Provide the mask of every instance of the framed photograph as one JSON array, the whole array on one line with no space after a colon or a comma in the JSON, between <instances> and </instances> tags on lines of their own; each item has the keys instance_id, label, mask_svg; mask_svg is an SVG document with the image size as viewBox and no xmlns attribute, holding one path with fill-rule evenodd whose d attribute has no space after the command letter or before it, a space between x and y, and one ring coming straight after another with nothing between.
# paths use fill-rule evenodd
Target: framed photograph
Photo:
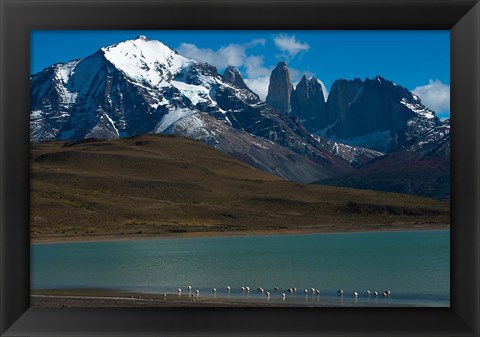
<instances>
[{"instance_id":1,"label":"framed photograph","mask_svg":"<svg viewBox=\"0 0 480 337\"><path fill-rule=\"evenodd\" d=\"M323 1L302 2L164 1L33 2L1 1L1 68L1 297L0 333L5 336L68 335L425 335L477 336L479 311L479 158L480 6L477 1L367 2L359 0L334 3Z\"/></svg>"}]
</instances>

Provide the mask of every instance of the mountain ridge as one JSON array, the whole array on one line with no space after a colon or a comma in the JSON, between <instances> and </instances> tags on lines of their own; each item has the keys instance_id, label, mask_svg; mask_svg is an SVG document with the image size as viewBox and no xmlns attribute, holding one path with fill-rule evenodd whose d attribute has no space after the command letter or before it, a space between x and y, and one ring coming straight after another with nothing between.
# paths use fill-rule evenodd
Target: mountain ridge
<instances>
[{"instance_id":1,"label":"mountain ridge","mask_svg":"<svg viewBox=\"0 0 480 337\"><path fill-rule=\"evenodd\" d=\"M320 80L303 76L297 86L293 87L287 64L281 60L272 73L266 102L261 101L258 95L248 88L239 70L230 65L221 75L214 66L182 56L159 41L140 36L134 40L128 40L102 48L93 54L84 58L53 65L31 76L31 141L56 140L77 140L87 138L120 138L153 133L173 134L196 139L248 164L284 179L309 183L351 174L371 161L398 150L439 126L440 122L433 112L422 105L420 99L406 89L378 76L371 80L337 80L327 96ZM377 114L370 116L365 106L373 107Z\"/></svg>"},{"instance_id":2,"label":"mountain ridge","mask_svg":"<svg viewBox=\"0 0 480 337\"><path fill-rule=\"evenodd\" d=\"M133 41L126 41L104 48L85 58L64 64L58 64L32 76L31 85L31 135L32 141L53 139L62 140L74 140L91 137L102 138L118 138L151 133L174 133L199 139L238 158L246 158L247 162L291 180L309 182L330 176L335 172L347 172L358 157L361 162L376 156L376 152L365 149L352 150L345 146L346 158L342 158L342 151L333 150L341 146L310 135L289 115L279 117L277 112L264 103L245 85L238 70L229 67L222 77L214 66L183 57L159 42L140 37ZM261 138L263 152L249 153L245 145L252 136ZM242 140L236 148L229 143L219 142L220 128L227 139ZM232 84L227 72L234 72L237 78ZM293 163L288 163L287 157L296 158ZM238 131L249 133L238 137ZM294 174L295 167L300 169Z\"/></svg>"}]
</instances>

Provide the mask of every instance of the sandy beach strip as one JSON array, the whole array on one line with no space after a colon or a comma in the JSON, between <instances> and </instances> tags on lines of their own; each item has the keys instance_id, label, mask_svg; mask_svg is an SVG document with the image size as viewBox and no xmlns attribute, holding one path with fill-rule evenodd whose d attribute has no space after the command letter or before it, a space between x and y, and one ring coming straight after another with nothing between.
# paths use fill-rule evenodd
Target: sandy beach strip
<instances>
[{"instance_id":1,"label":"sandy beach strip","mask_svg":"<svg viewBox=\"0 0 480 337\"><path fill-rule=\"evenodd\" d=\"M64 308L75 307L277 307L281 306L284 307L299 306L299 304L291 303L252 301L243 301L239 299L235 299L219 298L215 299L209 298L205 299L189 298L178 298L178 296L169 294L165 297L152 297L148 295L135 296L131 297L117 296L89 296L67 295L30 295L30 301L31 307L60 307Z\"/></svg>"},{"instance_id":2,"label":"sandy beach strip","mask_svg":"<svg viewBox=\"0 0 480 337\"><path fill-rule=\"evenodd\" d=\"M30 242L37 244L60 243L87 242L115 241L138 240L166 239L179 238L212 237L241 236L268 235L314 234L364 232L406 231L415 230L450 230L450 224L387 224L389 225L351 226L341 226L337 225L320 229L279 230L271 231L267 230L249 231L241 231L203 232L169 233L122 234L103 234L75 236L55 235L32 237Z\"/></svg>"},{"instance_id":3,"label":"sandy beach strip","mask_svg":"<svg viewBox=\"0 0 480 337\"><path fill-rule=\"evenodd\" d=\"M33 290L31 292L30 299L32 307L187 307L198 306L202 307L235 306L272 306L269 302L247 301L235 297L229 298L220 296L216 299L209 296L191 296L191 294L183 294L161 293L153 294L133 292L111 289L79 288L81 289L55 289Z\"/></svg>"}]
</instances>

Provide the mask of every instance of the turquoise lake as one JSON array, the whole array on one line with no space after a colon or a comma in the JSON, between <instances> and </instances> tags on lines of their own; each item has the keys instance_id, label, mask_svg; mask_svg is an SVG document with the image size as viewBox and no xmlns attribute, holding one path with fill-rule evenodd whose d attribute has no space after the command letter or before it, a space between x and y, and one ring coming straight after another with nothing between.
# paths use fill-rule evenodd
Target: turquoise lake
<instances>
[{"instance_id":1,"label":"turquoise lake","mask_svg":"<svg viewBox=\"0 0 480 337\"><path fill-rule=\"evenodd\" d=\"M270 291L272 301L280 301L280 293L285 292L289 301L311 305L375 305L450 306L450 230L432 231L379 232L241 236L200 238L172 238L144 240L45 244L31 244L31 289L104 288L151 293L177 293L177 287L188 293L187 285L199 290L202 296L235 296L254 301L262 301L266 298L256 290L258 286ZM320 289L320 297L312 294L304 295L304 289ZM366 295L366 289L379 292L378 298ZM382 298L382 291L389 289L392 293L390 297ZM241 286L252 288L249 294L241 292ZM294 295L285 291L293 286L298 289ZM338 289L344 289L343 297L336 294ZM355 290L360 294L357 299L352 295ZM226 286L231 286L231 292L227 293ZM217 294L213 294L212 287L217 288ZM278 287L279 291L275 292L273 287Z\"/></svg>"}]
</instances>

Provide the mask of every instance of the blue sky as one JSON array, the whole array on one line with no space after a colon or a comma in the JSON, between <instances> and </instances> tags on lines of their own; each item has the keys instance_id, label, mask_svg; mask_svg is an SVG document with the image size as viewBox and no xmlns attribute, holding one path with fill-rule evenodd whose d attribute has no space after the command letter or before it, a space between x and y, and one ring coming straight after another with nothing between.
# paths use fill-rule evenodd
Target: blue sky
<instances>
[{"instance_id":1,"label":"blue sky","mask_svg":"<svg viewBox=\"0 0 480 337\"><path fill-rule=\"evenodd\" d=\"M32 31L31 36L31 74L36 73L54 63L65 62L90 55L102 47L142 35L158 40L185 56L208 62L215 65L221 73L227 65L231 64L239 68L248 85L263 98L266 94L270 72L280 60L287 61L294 84L304 75L318 77L325 85L328 91L335 79L372 78L379 75L411 90L418 95L427 106L436 111L439 117L449 117L450 90L450 31Z\"/></svg>"}]
</instances>

